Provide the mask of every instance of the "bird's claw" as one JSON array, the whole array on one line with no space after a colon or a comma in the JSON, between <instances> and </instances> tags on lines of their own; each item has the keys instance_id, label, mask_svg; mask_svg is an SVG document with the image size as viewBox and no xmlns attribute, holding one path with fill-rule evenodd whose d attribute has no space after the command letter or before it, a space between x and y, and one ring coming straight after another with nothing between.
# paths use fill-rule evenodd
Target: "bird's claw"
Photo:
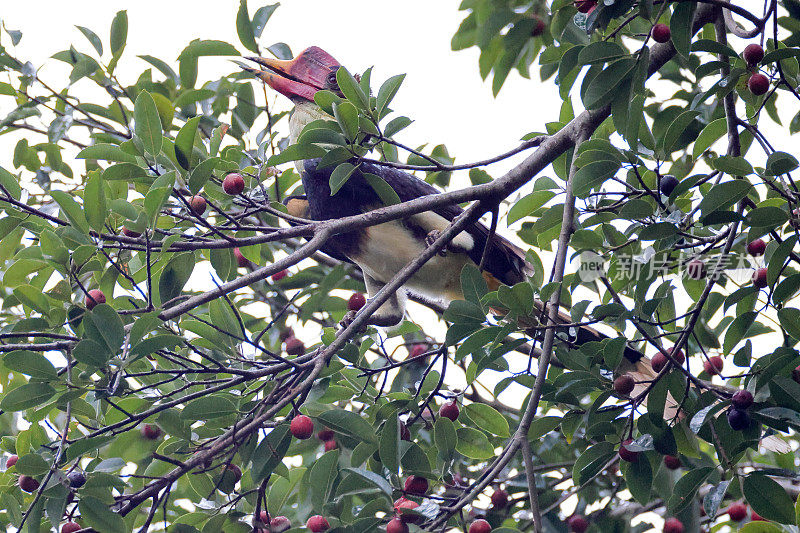
<instances>
[{"instance_id":1,"label":"bird's claw","mask_svg":"<svg viewBox=\"0 0 800 533\"><path fill-rule=\"evenodd\" d=\"M351 310L346 313L339 323L341 329L345 329L351 325L355 318L356 312Z\"/></svg>"},{"instance_id":2,"label":"bird's claw","mask_svg":"<svg viewBox=\"0 0 800 533\"><path fill-rule=\"evenodd\" d=\"M435 241L440 237L441 233L439 230L432 230L426 235L425 240L426 244L428 247L432 246ZM443 257L447 255L446 249L444 248L437 254Z\"/></svg>"}]
</instances>

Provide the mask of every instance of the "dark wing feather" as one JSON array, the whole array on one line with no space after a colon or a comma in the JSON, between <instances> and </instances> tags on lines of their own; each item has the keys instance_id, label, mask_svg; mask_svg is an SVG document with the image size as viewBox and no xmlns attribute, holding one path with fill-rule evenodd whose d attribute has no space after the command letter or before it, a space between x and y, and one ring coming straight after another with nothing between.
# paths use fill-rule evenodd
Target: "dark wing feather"
<instances>
[{"instance_id":1,"label":"dark wing feather","mask_svg":"<svg viewBox=\"0 0 800 533\"><path fill-rule=\"evenodd\" d=\"M495 234L492 238L485 265L485 269L501 282L510 285L523 281L526 275L530 275L532 271L531 266L526 262L524 252L505 238ZM403 202L424 196L441 193L440 191L421 179L400 170L374 164L366 163L359 168L364 172L378 175L392 187ZM489 230L483 223L477 222L465 229L475 239L475 247L467 253L476 264L480 264L489 235ZM451 221L464 212L460 206L451 204L432 209L435 213Z\"/></svg>"}]
</instances>

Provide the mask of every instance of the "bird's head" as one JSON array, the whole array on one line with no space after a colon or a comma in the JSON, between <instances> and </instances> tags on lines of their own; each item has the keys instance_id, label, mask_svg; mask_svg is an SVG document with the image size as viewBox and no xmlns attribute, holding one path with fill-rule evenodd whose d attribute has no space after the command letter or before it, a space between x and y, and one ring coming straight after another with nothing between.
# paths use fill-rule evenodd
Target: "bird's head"
<instances>
[{"instance_id":1,"label":"bird's head","mask_svg":"<svg viewBox=\"0 0 800 533\"><path fill-rule=\"evenodd\" d=\"M281 60L259 57L247 57L265 69L247 69L261 79L269 86L297 103L304 101L314 102L314 95L321 90L328 90L339 93L336 77L336 73L340 66L338 61L319 47L313 46L306 49L295 58L291 60Z\"/></svg>"}]
</instances>

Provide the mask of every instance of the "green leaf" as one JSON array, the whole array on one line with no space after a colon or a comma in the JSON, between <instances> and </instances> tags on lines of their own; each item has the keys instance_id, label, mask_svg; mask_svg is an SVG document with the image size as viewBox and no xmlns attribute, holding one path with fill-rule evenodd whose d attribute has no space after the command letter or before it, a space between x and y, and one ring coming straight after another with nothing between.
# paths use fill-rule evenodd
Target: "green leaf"
<instances>
[{"instance_id":1,"label":"green leaf","mask_svg":"<svg viewBox=\"0 0 800 533\"><path fill-rule=\"evenodd\" d=\"M106 168L102 173L103 179L109 181L132 181L139 178L143 178L148 176L146 169L132 163L120 163Z\"/></svg>"},{"instance_id":2,"label":"green leaf","mask_svg":"<svg viewBox=\"0 0 800 533\"><path fill-rule=\"evenodd\" d=\"M400 426L396 412L385 421L379 437L379 443L378 447L379 455L384 466L391 472L395 474L399 472L400 462L400 450L399 446L400 438Z\"/></svg>"},{"instance_id":3,"label":"green leaf","mask_svg":"<svg viewBox=\"0 0 800 533\"><path fill-rule=\"evenodd\" d=\"M375 174L369 173L364 173L363 177L380 198L384 205L394 205L400 203L400 198L392 187L381 177Z\"/></svg>"},{"instance_id":4,"label":"green leaf","mask_svg":"<svg viewBox=\"0 0 800 533\"><path fill-rule=\"evenodd\" d=\"M101 57L103 53L103 47L102 42L98 35L91 30L85 27L81 26L75 26L80 30Z\"/></svg>"},{"instance_id":5,"label":"green leaf","mask_svg":"<svg viewBox=\"0 0 800 533\"><path fill-rule=\"evenodd\" d=\"M15 466L17 473L33 476L37 476L45 474L49 470L49 466L43 457L35 453L30 453L24 455L19 458Z\"/></svg>"},{"instance_id":6,"label":"green leaf","mask_svg":"<svg viewBox=\"0 0 800 533\"><path fill-rule=\"evenodd\" d=\"M753 173L754 171L752 166L748 161L741 157L737 157L724 155L712 160L712 165L715 169L733 176L738 176L742 177Z\"/></svg>"},{"instance_id":7,"label":"green leaf","mask_svg":"<svg viewBox=\"0 0 800 533\"><path fill-rule=\"evenodd\" d=\"M80 151L76 157L78 159L93 159L136 164L136 157L122 150L118 145L105 143L99 143L88 147ZM144 170L141 174L144 175Z\"/></svg>"},{"instance_id":8,"label":"green leaf","mask_svg":"<svg viewBox=\"0 0 800 533\"><path fill-rule=\"evenodd\" d=\"M497 436L507 438L509 435L509 425L507 419L495 409L488 405L481 403L470 403L465 406L464 410L467 417L473 421L478 428Z\"/></svg>"},{"instance_id":9,"label":"green leaf","mask_svg":"<svg viewBox=\"0 0 800 533\"><path fill-rule=\"evenodd\" d=\"M240 41L245 48L255 53L259 53L259 50L255 40L255 36L249 15L246 0L240 0L240 4L236 19L236 27L238 36Z\"/></svg>"},{"instance_id":10,"label":"green leaf","mask_svg":"<svg viewBox=\"0 0 800 533\"><path fill-rule=\"evenodd\" d=\"M364 110L369 110L369 99L353 76L343 67L339 67L336 73L337 82L342 93L345 97L348 100L358 108Z\"/></svg>"},{"instance_id":11,"label":"green leaf","mask_svg":"<svg viewBox=\"0 0 800 533\"><path fill-rule=\"evenodd\" d=\"M358 476L374 485L390 498L391 498L393 489L387 480L383 477L373 472L359 468L346 468L342 471L350 472Z\"/></svg>"},{"instance_id":12,"label":"green leaf","mask_svg":"<svg viewBox=\"0 0 800 533\"><path fill-rule=\"evenodd\" d=\"M332 105L334 115L342 131L347 139L351 141L355 140L359 130L358 110L356 108L351 102L343 102L339 104L334 104Z\"/></svg>"},{"instance_id":13,"label":"green leaf","mask_svg":"<svg viewBox=\"0 0 800 533\"><path fill-rule=\"evenodd\" d=\"M319 158L325 155L326 150L318 146L310 144L295 144L287 147L278 154L271 156L267 162L267 166L274 166L293 161L308 159Z\"/></svg>"},{"instance_id":14,"label":"green leaf","mask_svg":"<svg viewBox=\"0 0 800 533\"><path fill-rule=\"evenodd\" d=\"M163 334L150 337L142 341L131 348L129 355L129 362L132 362L140 358L160 350L182 345L184 341L183 337L171 334Z\"/></svg>"},{"instance_id":15,"label":"green leaf","mask_svg":"<svg viewBox=\"0 0 800 533\"><path fill-rule=\"evenodd\" d=\"M17 350L6 354L2 360L3 366L10 370L27 375L34 379L49 380L53 380L57 379L57 372L54 366L49 360L39 353L25 350Z\"/></svg>"},{"instance_id":16,"label":"green leaf","mask_svg":"<svg viewBox=\"0 0 800 533\"><path fill-rule=\"evenodd\" d=\"M609 41L596 41L584 47L576 47L578 52L577 59L577 64L586 65L609 62L610 60L619 58L628 55L627 50L615 42Z\"/></svg>"},{"instance_id":17,"label":"green leaf","mask_svg":"<svg viewBox=\"0 0 800 533\"><path fill-rule=\"evenodd\" d=\"M606 105L614 98L618 86L631 77L632 73L636 66L636 60L631 58L625 58L616 61L610 64L601 72L591 80L583 96L583 102L588 110L597 109Z\"/></svg>"},{"instance_id":18,"label":"green leaf","mask_svg":"<svg viewBox=\"0 0 800 533\"><path fill-rule=\"evenodd\" d=\"M202 396L193 400L188 403L181 413L181 418L193 421L208 420L233 414L237 411L236 406L232 400L227 396L219 394L214 394L206 396Z\"/></svg>"},{"instance_id":19,"label":"green leaf","mask_svg":"<svg viewBox=\"0 0 800 533\"><path fill-rule=\"evenodd\" d=\"M796 341L800 341L800 309L788 307L778 310L778 317L781 325Z\"/></svg>"},{"instance_id":20,"label":"green leaf","mask_svg":"<svg viewBox=\"0 0 800 533\"><path fill-rule=\"evenodd\" d=\"M718 140L727 132L727 122L726 118L719 118L706 125L700 133L695 141L693 149L693 157L697 159Z\"/></svg>"},{"instance_id":21,"label":"green leaf","mask_svg":"<svg viewBox=\"0 0 800 533\"><path fill-rule=\"evenodd\" d=\"M240 55L237 49L232 45L226 42L217 40L194 40L182 51L178 59L182 61L203 56L228 56L232 55L236 56Z\"/></svg>"},{"instance_id":22,"label":"green leaf","mask_svg":"<svg viewBox=\"0 0 800 533\"><path fill-rule=\"evenodd\" d=\"M387 79L381 86L378 92L377 103L376 107L378 116L381 117L383 113L395 96L404 80L406 74L399 74Z\"/></svg>"},{"instance_id":23,"label":"green leaf","mask_svg":"<svg viewBox=\"0 0 800 533\"><path fill-rule=\"evenodd\" d=\"M475 304L480 305L481 299L488 291L487 283L477 266L471 263L467 263L462 269L460 278L463 296L465 300Z\"/></svg>"},{"instance_id":24,"label":"green leaf","mask_svg":"<svg viewBox=\"0 0 800 533\"><path fill-rule=\"evenodd\" d=\"M44 383L27 383L7 392L0 402L0 409L11 412L20 411L35 407L40 407L56 393L55 389L48 384Z\"/></svg>"},{"instance_id":25,"label":"green leaf","mask_svg":"<svg viewBox=\"0 0 800 533\"><path fill-rule=\"evenodd\" d=\"M480 306L475 303L462 300L454 300L449 305L444 314L445 320L458 324L469 323L481 323L485 321L486 315Z\"/></svg>"},{"instance_id":26,"label":"green leaf","mask_svg":"<svg viewBox=\"0 0 800 533\"><path fill-rule=\"evenodd\" d=\"M158 110L152 96L148 92L143 90L139 94L136 99L134 107L135 132L137 137L142 140L145 150L152 155L155 156L160 153L162 145L162 127Z\"/></svg>"},{"instance_id":27,"label":"green leaf","mask_svg":"<svg viewBox=\"0 0 800 533\"><path fill-rule=\"evenodd\" d=\"M87 220L92 228L99 233L103 231L105 222L108 215L108 210L106 204L103 179L99 171L92 171L87 175L83 198L84 200L84 212Z\"/></svg>"},{"instance_id":28,"label":"green leaf","mask_svg":"<svg viewBox=\"0 0 800 533\"><path fill-rule=\"evenodd\" d=\"M666 157L674 151L677 143L688 127L696 118L700 113L694 110L688 110L683 112L675 118L669 126L661 139L661 151Z\"/></svg>"},{"instance_id":29,"label":"green leaf","mask_svg":"<svg viewBox=\"0 0 800 533\"><path fill-rule=\"evenodd\" d=\"M539 209L555 196L555 193L551 191L536 191L519 199L510 209L507 218L507 222L509 226L519 220L530 215Z\"/></svg>"},{"instance_id":30,"label":"green leaf","mask_svg":"<svg viewBox=\"0 0 800 533\"><path fill-rule=\"evenodd\" d=\"M699 208L702 214L706 216L716 211L722 210L731 206L746 196L752 188L751 184L743 180L732 180L714 186L703 198L700 203Z\"/></svg>"},{"instance_id":31,"label":"green leaf","mask_svg":"<svg viewBox=\"0 0 800 533\"><path fill-rule=\"evenodd\" d=\"M672 514L676 514L680 512L693 502L697 492L700 487L714 470L712 467L701 467L687 472L679 479L675 485L672 495L669 500L668 507Z\"/></svg>"},{"instance_id":32,"label":"green leaf","mask_svg":"<svg viewBox=\"0 0 800 533\"><path fill-rule=\"evenodd\" d=\"M555 416L542 416L544 417L539 417L533 420L529 429L528 436L529 442L537 441L547 434L559 427L562 421L561 417Z\"/></svg>"},{"instance_id":33,"label":"green leaf","mask_svg":"<svg viewBox=\"0 0 800 533\"><path fill-rule=\"evenodd\" d=\"M781 485L764 474L758 473L752 473L743 478L742 485L742 491L747 501L755 512L767 519L784 524L795 525L795 517L794 502Z\"/></svg>"},{"instance_id":34,"label":"green leaf","mask_svg":"<svg viewBox=\"0 0 800 533\"><path fill-rule=\"evenodd\" d=\"M456 430L458 440L455 449L463 455L472 459L483 460L488 459L494 456L494 448L484 433L476 429L469 427L461 427Z\"/></svg>"},{"instance_id":35,"label":"green leaf","mask_svg":"<svg viewBox=\"0 0 800 533\"><path fill-rule=\"evenodd\" d=\"M384 128L384 137L393 137L395 134L409 126L413 122L410 118L403 116L398 116L390 121Z\"/></svg>"},{"instance_id":36,"label":"green leaf","mask_svg":"<svg viewBox=\"0 0 800 533\"><path fill-rule=\"evenodd\" d=\"M22 303L28 307L45 315L49 314L50 310L50 302L40 288L26 284L22 284L14 289L13 294Z\"/></svg>"},{"instance_id":37,"label":"green leaf","mask_svg":"<svg viewBox=\"0 0 800 533\"><path fill-rule=\"evenodd\" d=\"M348 162L346 162L338 165L333 171L329 179L331 195L335 195L338 191L347 181L356 169L357 167Z\"/></svg>"},{"instance_id":38,"label":"green leaf","mask_svg":"<svg viewBox=\"0 0 800 533\"><path fill-rule=\"evenodd\" d=\"M736 317L727 329L723 346L724 352L729 353L745 336L755 320L758 316L758 312L752 311L748 311Z\"/></svg>"},{"instance_id":39,"label":"green leaf","mask_svg":"<svg viewBox=\"0 0 800 533\"><path fill-rule=\"evenodd\" d=\"M173 81L176 85L180 83L180 78L175 72L167 63L162 60L152 56L148 55L139 55L138 57L149 63L155 67L161 72L168 78ZM176 101L176 107L177 105L177 99Z\"/></svg>"},{"instance_id":40,"label":"green leaf","mask_svg":"<svg viewBox=\"0 0 800 533\"><path fill-rule=\"evenodd\" d=\"M175 139L175 153L177 161L182 168L187 171L191 169L192 155L198 126L201 116L197 116L189 119L179 131ZM198 192L202 186L192 192ZM192 186L190 181L190 187Z\"/></svg>"},{"instance_id":41,"label":"green leaf","mask_svg":"<svg viewBox=\"0 0 800 533\"><path fill-rule=\"evenodd\" d=\"M260 37L268 21L280 4L276 2L275 4L267 5L260 8L254 14L252 22L253 32L255 37Z\"/></svg>"},{"instance_id":42,"label":"green leaf","mask_svg":"<svg viewBox=\"0 0 800 533\"><path fill-rule=\"evenodd\" d=\"M692 34L692 22L696 4L689 2L682 2L675 5L673 13L670 19L671 39L674 46L680 55L685 58L689 56Z\"/></svg>"},{"instance_id":43,"label":"green leaf","mask_svg":"<svg viewBox=\"0 0 800 533\"><path fill-rule=\"evenodd\" d=\"M117 63L123 52L126 45L128 29L128 19L126 10L120 10L115 16L112 22L110 32L110 43L112 55L112 59L108 67L109 71L113 71Z\"/></svg>"},{"instance_id":44,"label":"green leaf","mask_svg":"<svg viewBox=\"0 0 800 533\"><path fill-rule=\"evenodd\" d=\"M573 178L573 189L576 196L580 198L584 198L588 196L592 189L598 188L608 179L614 176L621 166L618 162L609 160L598 160L590 163L577 170Z\"/></svg>"},{"instance_id":45,"label":"green leaf","mask_svg":"<svg viewBox=\"0 0 800 533\"><path fill-rule=\"evenodd\" d=\"M197 194L204 186L212 176L214 170L221 160L219 157L212 157L202 161L192 170L188 184L189 189L193 194Z\"/></svg>"},{"instance_id":46,"label":"green leaf","mask_svg":"<svg viewBox=\"0 0 800 533\"><path fill-rule=\"evenodd\" d=\"M645 456L640 456L637 461L624 464L622 469L628 489L638 502L644 504L648 503L651 499L653 476L652 466Z\"/></svg>"},{"instance_id":47,"label":"green leaf","mask_svg":"<svg viewBox=\"0 0 800 533\"><path fill-rule=\"evenodd\" d=\"M71 195L63 191L54 190L50 192L51 197L56 201L61 209L61 211L73 227L84 233L89 233L89 226L86 220L83 210L79 204L73 199Z\"/></svg>"},{"instance_id":48,"label":"green leaf","mask_svg":"<svg viewBox=\"0 0 800 533\"><path fill-rule=\"evenodd\" d=\"M573 477L576 483L581 484L590 479L602 470L605 464L609 462L616 452L612 443L605 441L591 446L582 452L575 462L572 469Z\"/></svg>"},{"instance_id":49,"label":"green leaf","mask_svg":"<svg viewBox=\"0 0 800 533\"><path fill-rule=\"evenodd\" d=\"M798 168L798 160L790 154L776 151L770 154L767 159L766 166L766 172L770 175L775 176L788 173Z\"/></svg>"},{"instance_id":50,"label":"green leaf","mask_svg":"<svg viewBox=\"0 0 800 533\"><path fill-rule=\"evenodd\" d=\"M255 484L259 483L270 475L282 461L291 443L292 438L290 433L288 424L280 424L269 432L256 449L253 454L251 476Z\"/></svg>"},{"instance_id":51,"label":"green leaf","mask_svg":"<svg viewBox=\"0 0 800 533\"><path fill-rule=\"evenodd\" d=\"M91 339L84 339L77 343L73 350L73 357L78 361L91 367L100 368L104 367L113 354L109 351L107 347Z\"/></svg>"},{"instance_id":52,"label":"green leaf","mask_svg":"<svg viewBox=\"0 0 800 533\"><path fill-rule=\"evenodd\" d=\"M340 409L334 409L321 413L318 417L325 425L337 432L367 443L377 444L378 440L374 430L371 425L357 414L353 412Z\"/></svg>"},{"instance_id":53,"label":"green leaf","mask_svg":"<svg viewBox=\"0 0 800 533\"><path fill-rule=\"evenodd\" d=\"M452 459L458 440L455 426L452 421L445 417L439 417L434 424L434 442L438 450L440 456L446 461Z\"/></svg>"},{"instance_id":54,"label":"green leaf","mask_svg":"<svg viewBox=\"0 0 800 533\"><path fill-rule=\"evenodd\" d=\"M172 258L164 269L159 280L159 293L162 304L167 302L180 295L194 268L195 262L194 257L192 253L181 253Z\"/></svg>"},{"instance_id":55,"label":"green leaf","mask_svg":"<svg viewBox=\"0 0 800 533\"><path fill-rule=\"evenodd\" d=\"M86 525L97 531L101 531L105 533L125 533L127 530L122 516L110 510L108 505L96 497L83 495L80 499L79 503L80 515Z\"/></svg>"},{"instance_id":56,"label":"green leaf","mask_svg":"<svg viewBox=\"0 0 800 533\"><path fill-rule=\"evenodd\" d=\"M321 509L330 498L333 486L335 481L338 476L338 466L339 454L338 450L332 450L322 455L313 465L310 472L309 479L312 496L312 504L314 508Z\"/></svg>"}]
</instances>

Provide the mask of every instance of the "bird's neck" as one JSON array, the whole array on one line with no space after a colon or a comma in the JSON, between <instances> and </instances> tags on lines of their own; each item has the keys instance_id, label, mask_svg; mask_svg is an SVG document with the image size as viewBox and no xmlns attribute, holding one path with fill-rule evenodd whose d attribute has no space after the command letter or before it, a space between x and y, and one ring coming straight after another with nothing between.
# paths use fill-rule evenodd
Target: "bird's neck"
<instances>
[{"instance_id":1,"label":"bird's neck","mask_svg":"<svg viewBox=\"0 0 800 533\"><path fill-rule=\"evenodd\" d=\"M304 99L297 101L290 117L289 122L289 136L290 144L296 143L304 127L308 124L319 119L331 119L332 117L323 111L316 103Z\"/></svg>"}]
</instances>

